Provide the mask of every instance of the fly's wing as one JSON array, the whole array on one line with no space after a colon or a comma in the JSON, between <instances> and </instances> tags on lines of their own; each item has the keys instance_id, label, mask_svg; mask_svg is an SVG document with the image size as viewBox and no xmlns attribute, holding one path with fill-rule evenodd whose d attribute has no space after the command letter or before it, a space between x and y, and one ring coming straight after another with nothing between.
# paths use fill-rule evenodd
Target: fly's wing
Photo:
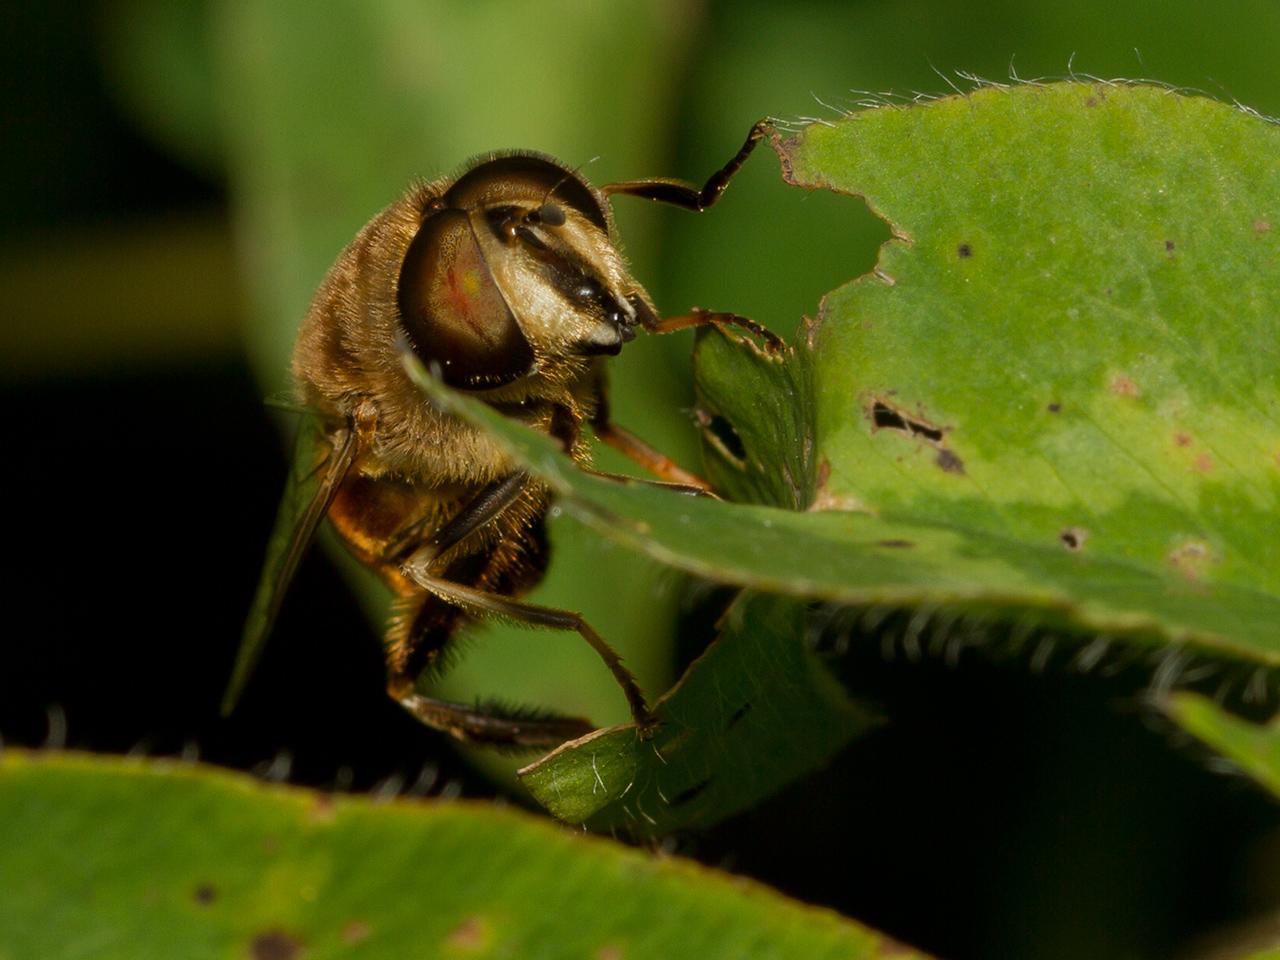
<instances>
[{"instance_id":1,"label":"fly's wing","mask_svg":"<svg viewBox=\"0 0 1280 960\"><path fill-rule=\"evenodd\" d=\"M290 473L267 550L259 585L245 625L236 663L222 703L222 714L227 716L234 708L256 664L275 621L288 587L321 519L326 513L356 457L358 445L355 431L348 427L326 434L324 421L315 416L303 416L300 423Z\"/></svg>"}]
</instances>

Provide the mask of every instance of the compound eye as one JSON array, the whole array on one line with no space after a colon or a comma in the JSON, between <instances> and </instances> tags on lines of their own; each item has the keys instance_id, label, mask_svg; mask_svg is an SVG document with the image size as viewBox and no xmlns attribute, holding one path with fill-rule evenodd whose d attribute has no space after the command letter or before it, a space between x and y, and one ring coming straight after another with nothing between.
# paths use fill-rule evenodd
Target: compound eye
<instances>
[{"instance_id":1,"label":"compound eye","mask_svg":"<svg viewBox=\"0 0 1280 960\"><path fill-rule=\"evenodd\" d=\"M425 221L408 248L400 272L397 297L402 325L417 356L430 367L437 364L445 384L462 389L484 389L509 383L532 370L535 356L491 273L466 213L455 210L442 210Z\"/></svg>"}]
</instances>

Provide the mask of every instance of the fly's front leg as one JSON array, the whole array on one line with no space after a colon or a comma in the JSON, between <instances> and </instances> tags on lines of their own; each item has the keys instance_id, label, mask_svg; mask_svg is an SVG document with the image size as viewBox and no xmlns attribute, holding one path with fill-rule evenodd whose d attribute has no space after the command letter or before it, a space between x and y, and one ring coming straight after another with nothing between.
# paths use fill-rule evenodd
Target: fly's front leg
<instances>
[{"instance_id":1,"label":"fly's front leg","mask_svg":"<svg viewBox=\"0 0 1280 960\"><path fill-rule=\"evenodd\" d=\"M611 418L604 372L600 371L594 385L594 399L595 407L591 422L592 428L599 439L660 479L665 486L669 486L679 492L712 495L712 488L704 479L684 469L668 457L631 432L613 422ZM624 479L634 482L633 478L616 478Z\"/></svg>"},{"instance_id":2,"label":"fly's front leg","mask_svg":"<svg viewBox=\"0 0 1280 960\"><path fill-rule=\"evenodd\" d=\"M769 353L780 353L785 347L785 343L782 339L762 325L748 318L728 312L712 311L695 308L687 314L660 319L647 326L649 333L663 334L685 329L709 325L720 326L735 326L759 337L765 342L765 350Z\"/></svg>"},{"instance_id":3,"label":"fly's front leg","mask_svg":"<svg viewBox=\"0 0 1280 960\"><path fill-rule=\"evenodd\" d=\"M631 195L677 206L697 212L707 209L718 201L734 177L758 144L770 131L771 127L767 120L760 120L753 125L743 145L730 161L712 175L701 188L682 181L660 178L651 178L619 182L605 185L602 189L606 195L619 194Z\"/></svg>"},{"instance_id":4,"label":"fly's front leg","mask_svg":"<svg viewBox=\"0 0 1280 960\"><path fill-rule=\"evenodd\" d=\"M650 178L606 184L602 189L606 195L620 194L634 196L672 205L696 212L704 211L718 202L730 183L759 143L772 129L767 120L760 120L753 125L740 149L722 168L713 173L701 187L681 181L662 178ZM784 345L780 339L758 323L735 314L695 309L688 314L644 324L650 332L661 333L709 324L737 326L761 337L770 353L781 350Z\"/></svg>"}]
</instances>

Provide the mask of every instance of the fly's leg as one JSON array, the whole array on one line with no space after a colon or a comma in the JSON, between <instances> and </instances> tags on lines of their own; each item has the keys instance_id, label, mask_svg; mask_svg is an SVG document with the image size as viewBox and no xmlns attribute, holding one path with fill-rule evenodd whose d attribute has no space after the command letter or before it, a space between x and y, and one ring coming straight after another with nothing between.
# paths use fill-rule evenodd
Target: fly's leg
<instances>
[{"instance_id":1,"label":"fly's leg","mask_svg":"<svg viewBox=\"0 0 1280 960\"><path fill-rule=\"evenodd\" d=\"M576 630L597 650L618 680L642 730L653 724L636 682L614 650L577 615L526 604L498 593L470 587L456 581L492 581L492 563L509 583L500 583L499 589L527 587L528 572L541 569L536 561L513 565L507 574L504 561L482 553L461 556L441 569L440 559L448 550L499 516L519 498L529 482L526 473L516 473L488 485L426 542L413 551L402 565L402 573L416 586L426 591L394 624L388 638L388 692L421 722L464 740L521 747L552 746L583 735L595 728L585 719L491 705L469 706L426 697L414 690L417 677L425 670L439 667L463 614L503 616L518 622ZM545 541L535 527L527 537L545 552ZM527 581L518 580L522 566Z\"/></svg>"},{"instance_id":2,"label":"fly's leg","mask_svg":"<svg viewBox=\"0 0 1280 960\"><path fill-rule=\"evenodd\" d=\"M685 470L668 457L631 432L608 420L593 422L593 429L600 440L621 453L640 466L656 476L666 485L670 485L681 492L710 493L711 486L700 477Z\"/></svg>"},{"instance_id":3,"label":"fly's leg","mask_svg":"<svg viewBox=\"0 0 1280 960\"><path fill-rule=\"evenodd\" d=\"M727 312L711 311L695 308L687 314L661 319L647 326L650 333L663 334L690 328L710 325L719 326L734 326L760 337L764 341L766 351L773 353L781 352L785 347L784 341L759 323L739 315Z\"/></svg>"},{"instance_id":4,"label":"fly's leg","mask_svg":"<svg viewBox=\"0 0 1280 960\"><path fill-rule=\"evenodd\" d=\"M431 592L421 594L392 629L388 655L388 693L419 721L463 741L517 748L553 747L589 733L595 727L586 719L493 703L463 704L428 697L415 690L415 679L423 672L440 668L447 655L450 642L464 612L459 606L443 602Z\"/></svg>"},{"instance_id":5,"label":"fly's leg","mask_svg":"<svg viewBox=\"0 0 1280 960\"><path fill-rule=\"evenodd\" d=\"M620 194L634 196L676 206L696 212L706 210L717 202L757 145L771 130L768 120L760 120L753 125L740 149L722 168L713 173L701 187L682 181L662 178L650 178L606 184L602 189L606 195ZM735 314L696 310L689 314L645 324L650 332L660 333L709 324L738 326L763 338L769 351L781 350L783 343L777 336L753 321Z\"/></svg>"},{"instance_id":6,"label":"fly's leg","mask_svg":"<svg viewBox=\"0 0 1280 960\"><path fill-rule=\"evenodd\" d=\"M580 718L512 709L493 704L470 705L435 699L413 692L397 697L399 703L411 714L425 725L449 734L460 741L516 749L553 748L567 741L581 738L596 728L588 721Z\"/></svg>"},{"instance_id":7,"label":"fly's leg","mask_svg":"<svg viewBox=\"0 0 1280 960\"><path fill-rule=\"evenodd\" d=\"M477 589L441 578L431 573L431 563L419 564L412 557L403 570L414 583L447 603L478 617L495 616L522 624L576 632L594 649L611 672L626 696L634 720L642 735L649 735L657 724L633 675L624 665L621 658L580 614L533 604L499 594Z\"/></svg>"},{"instance_id":8,"label":"fly's leg","mask_svg":"<svg viewBox=\"0 0 1280 960\"><path fill-rule=\"evenodd\" d=\"M592 429L600 440L661 480L663 484L675 488L677 492L711 494L711 487L704 479L688 471L630 431L614 423L611 418L606 381L603 370L598 373L593 385L594 403L594 413L591 420Z\"/></svg>"},{"instance_id":9,"label":"fly's leg","mask_svg":"<svg viewBox=\"0 0 1280 960\"><path fill-rule=\"evenodd\" d=\"M605 185L602 189L606 195L623 194L644 198L700 212L714 205L760 141L771 130L767 120L760 120L753 125L743 145L730 161L712 175L701 188L683 181L660 178L651 178L619 182Z\"/></svg>"}]
</instances>

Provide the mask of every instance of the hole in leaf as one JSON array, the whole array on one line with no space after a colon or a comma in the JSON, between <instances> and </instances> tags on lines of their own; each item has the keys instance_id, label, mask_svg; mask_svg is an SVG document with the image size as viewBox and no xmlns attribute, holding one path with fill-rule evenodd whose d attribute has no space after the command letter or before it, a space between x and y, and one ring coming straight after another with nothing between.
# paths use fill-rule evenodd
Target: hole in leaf
<instances>
[{"instance_id":1,"label":"hole in leaf","mask_svg":"<svg viewBox=\"0 0 1280 960\"><path fill-rule=\"evenodd\" d=\"M704 438L728 460L741 470L746 467L746 449L740 435L729 421L723 416L700 409L696 411L697 419L703 430Z\"/></svg>"},{"instance_id":2,"label":"hole in leaf","mask_svg":"<svg viewBox=\"0 0 1280 960\"><path fill-rule=\"evenodd\" d=\"M702 793L711 784L709 779L696 783L682 791L672 798L670 802L672 807L676 807L689 802Z\"/></svg>"},{"instance_id":3,"label":"hole in leaf","mask_svg":"<svg viewBox=\"0 0 1280 960\"><path fill-rule=\"evenodd\" d=\"M871 417L874 429L891 429L901 431L913 436L919 436L933 443L941 443L944 431L925 422L909 418L878 399L873 404L871 411Z\"/></svg>"}]
</instances>

